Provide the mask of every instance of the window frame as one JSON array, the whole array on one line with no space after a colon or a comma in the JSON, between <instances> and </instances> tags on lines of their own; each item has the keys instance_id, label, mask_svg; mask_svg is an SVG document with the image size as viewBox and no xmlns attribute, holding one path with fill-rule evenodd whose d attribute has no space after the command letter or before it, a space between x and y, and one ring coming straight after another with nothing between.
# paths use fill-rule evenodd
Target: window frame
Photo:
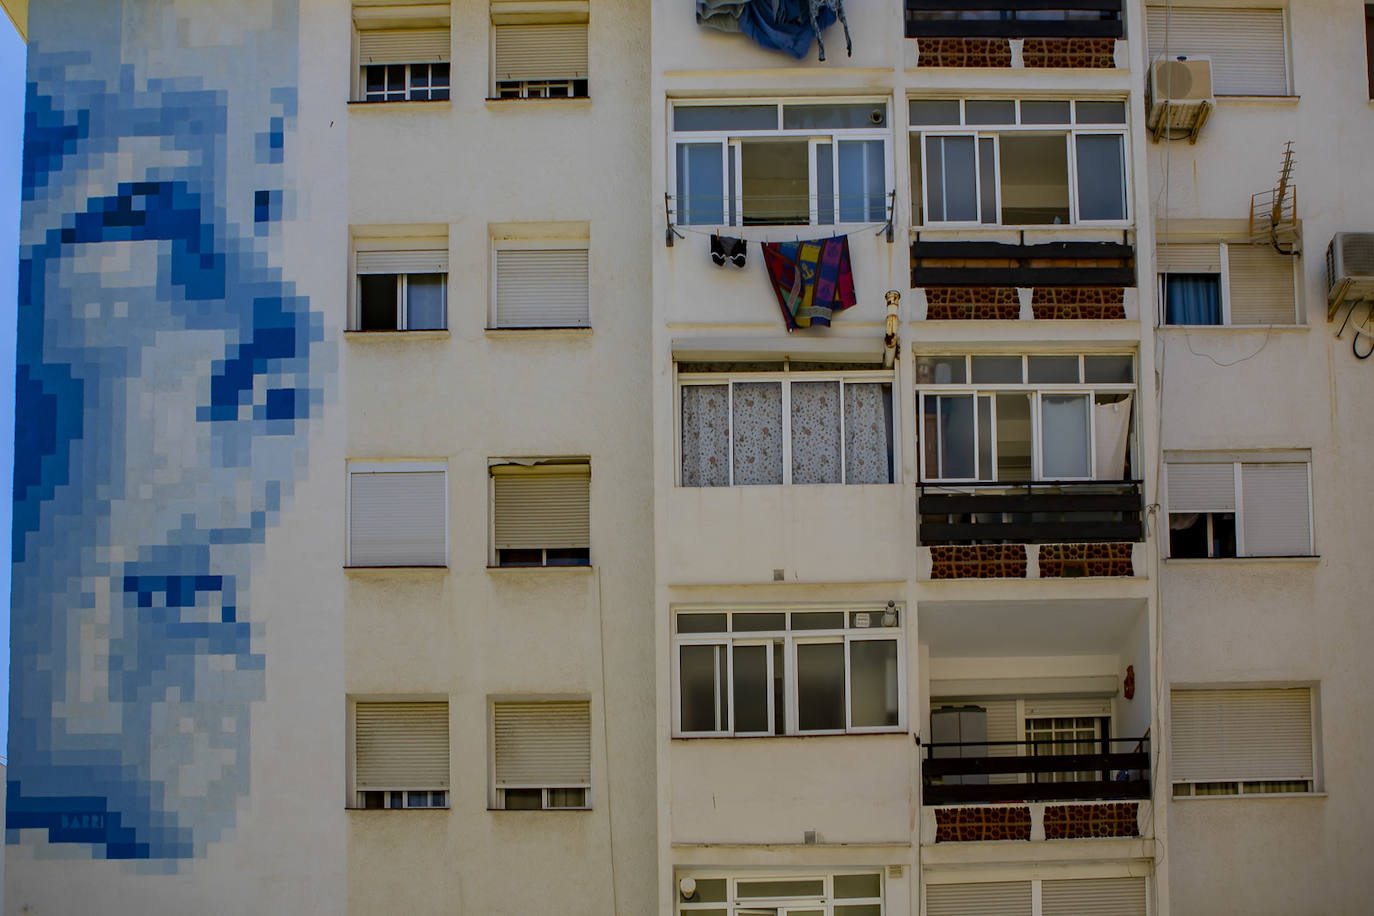
<instances>
[{"instance_id":1,"label":"window frame","mask_svg":"<svg viewBox=\"0 0 1374 916\"><path fill-rule=\"evenodd\" d=\"M964 229L1127 228L1133 224L1134 216L1131 182L1131 150L1128 112L1125 98L1044 98L956 96L911 96L907 98L907 128L909 149L915 149L920 157L919 184L911 175L911 227L918 229ZM1052 136L1064 138L1069 219L1063 223L1007 223L1002 221L1003 177L1001 148L1003 135ZM930 220L928 158L924 141L931 137L969 137L973 139L974 220ZM1119 219L1084 219L1080 217L1079 162L1078 139L1084 136L1114 136L1119 138L1121 154L1121 194L1123 217ZM917 101L954 101L959 105L959 124L912 124L910 103ZM971 101L997 101L1013 103L1014 120L1006 124L970 124L965 104ZM1063 124L1023 123L1022 102L1064 101L1070 104L1069 121ZM993 166L995 222L982 221L983 176L981 140L992 140L995 159ZM1123 106L1123 120L1119 122L1079 121L1079 102L1120 102ZM920 190L920 210L916 212L915 191Z\"/></svg>"},{"instance_id":2,"label":"window frame","mask_svg":"<svg viewBox=\"0 0 1374 916\"><path fill-rule=\"evenodd\" d=\"M1174 328L1193 329L1212 328L1261 329L1275 327L1305 327L1300 318L1301 308L1302 273L1298 264L1296 254L1288 255L1293 281L1291 322L1275 324L1236 324L1232 318L1232 278L1230 266L1230 248L1238 246L1255 247L1247 243L1225 242L1177 242L1178 245L1218 245L1218 271L1165 271L1157 268L1162 258L1156 256L1156 300L1159 304L1157 320L1158 327L1166 329ZM1217 324L1168 323L1168 303L1166 277L1171 276L1216 276L1218 280L1221 321ZM1169 248L1170 243L1162 240L1157 242L1156 251Z\"/></svg>"},{"instance_id":3,"label":"window frame","mask_svg":"<svg viewBox=\"0 0 1374 916\"><path fill-rule=\"evenodd\" d=\"M452 97L454 70L452 48L453 37L452 16L447 4L432 3L408 6L384 5L361 5L355 1L351 5L351 83L348 97L350 104L369 106L427 101L448 102ZM442 51L430 52L434 59L408 60L379 60L374 63L363 59L364 34L381 32L392 33L412 33L440 31L446 32L447 42L441 42ZM367 67L388 66L406 66L406 99L368 99L366 89ZM431 65L437 63L450 67L446 99L412 99L412 64Z\"/></svg>"},{"instance_id":4,"label":"window frame","mask_svg":"<svg viewBox=\"0 0 1374 916\"><path fill-rule=\"evenodd\" d=\"M357 101L369 104L426 101L449 101L451 97L452 66L450 62L432 62L428 63L382 64L361 64L359 77L360 97ZM379 93L373 93L368 87L368 70L374 67L385 69L391 67L404 67L404 87L400 89L391 89L388 77L384 77L385 88ZM438 66L448 68L445 85L438 87L433 85L434 77L432 68ZM426 67L431 68L424 86L416 86L415 67ZM415 98L415 94L422 91L430 94L425 99ZM403 98L390 98L386 96L402 93ZM435 97L435 93L442 91L443 97ZM382 98L371 98L375 94L381 94Z\"/></svg>"},{"instance_id":5,"label":"window frame","mask_svg":"<svg viewBox=\"0 0 1374 916\"><path fill-rule=\"evenodd\" d=\"M450 523L451 492L447 461L383 461L360 459L350 459L346 462L345 487L345 568L351 569L448 569L451 536ZM439 565L429 564L412 564L398 566L355 565L353 561L353 520L352 475L356 473L363 474L408 473L428 473L443 472L445 501L444 520L444 563Z\"/></svg>"},{"instance_id":6,"label":"window frame","mask_svg":"<svg viewBox=\"0 0 1374 916\"><path fill-rule=\"evenodd\" d=\"M895 369L818 369L792 370L790 360L778 360L782 368L770 371L682 371L674 364L675 487L682 489L726 489L755 486L883 486L901 483L900 411L897 390L898 379ZM840 480L836 482L796 484L792 482L792 440L791 385L799 382L838 382L840 386L840 463ZM778 382L782 385L782 481L768 484L744 484L734 482L734 387L737 383ZM727 386L729 433L728 473L730 482L721 486L683 484L683 454L682 391L688 387L712 386ZM891 453L888 483L879 484L850 484L845 479L848 474L845 430L844 389L847 384L886 384L890 387L892 402L890 438Z\"/></svg>"},{"instance_id":7,"label":"window frame","mask_svg":"<svg viewBox=\"0 0 1374 916\"><path fill-rule=\"evenodd\" d=\"M449 240L446 234L384 235L359 232L351 238L349 264L351 281L346 328L350 334L405 334L447 333L450 325L449 301L450 255ZM409 292L410 276L442 275L441 304L443 315L443 326L438 328L409 328L410 297ZM363 306L362 279L368 276L392 276L396 278L394 328L362 329ZM364 256L384 256L389 253L399 256L410 254L433 254L435 269L389 270L359 269L359 261ZM415 232L417 228L407 226L405 230ZM379 227L370 227L371 232L377 232Z\"/></svg>"},{"instance_id":8,"label":"window frame","mask_svg":"<svg viewBox=\"0 0 1374 916\"><path fill-rule=\"evenodd\" d=\"M905 605L899 603L890 608L874 603L780 606L684 606L672 610L671 665L674 738L765 738L904 733L908 725ZM798 646L836 644L843 646L844 674L844 728L802 730L799 725ZM769 730L763 731L735 730L734 647L765 645L771 650L780 639L783 646L783 734L777 734L776 692L770 679L767 700ZM896 648L897 724L859 727L853 724L853 678L851 644L868 641L891 641ZM683 729L681 651L683 646L710 646L720 648L719 658L724 658L724 708L718 694L714 708L717 729L692 731ZM783 630L733 630L733 614L777 613L785 615ZM843 612L846 622L843 627L820 629L792 628L791 615L819 612ZM704 614L726 616L726 631L710 633L678 633L679 618ZM849 622L854 613L869 613L872 626L858 627ZM765 652L768 675L776 675L774 651ZM893 626L883 626L880 617L889 610L898 616ZM720 722L723 710L729 723ZM715 686L720 686L719 668Z\"/></svg>"},{"instance_id":9,"label":"window frame","mask_svg":"<svg viewBox=\"0 0 1374 916\"><path fill-rule=\"evenodd\" d=\"M1310 456L1302 459L1289 455L1273 457L1257 454L1246 460L1242 458L1207 460L1203 458L1164 458L1166 498L1169 466L1187 464L1232 464L1235 508L1192 512L1173 509L1171 504L1166 501L1164 512L1167 526L1174 515L1207 515L1208 557L1174 556L1166 536L1167 559L1186 560L1215 560L1219 559L1262 560L1314 558L1318 556L1315 540L1316 536L1312 488L1312 464ZM1306 473L1306 495L1308 552L1299 554L1255 555L1246 553L1244 526L1244 501L1243 468L1248 465L1277 465L1302 465ZM1234 514L1236 554L1232 556L1213 556L1212 515Z\"/></svg>"},{"instance_id":10,"label":"window frame","mask_svg":"<svg viewBox=\"0 0 1374 916\"><path fill-rule=\"evenodd\" d=\"M592 751L593 728L591 699L587 695L566 696L513 697L514 696L487 696L488 772L488 811L593 811L593 778L589 778L585 783L551 785L545 782L514 786L497 786L496 710L498 706L552 704L585 704L587 708L589 777L593 777L595 760ZM508 808L505 793L510 789L525 791L539 790L541 794L541 808ZM583 804L578 806L550 805L551 793L571 789L583 791Z\"/></svg>"},{"instance_id":11,"label":"window frame","mask_svg":"<svg viewBox=\"0 0 1374 916\"><path fill-rule=\"evenodd\" d=\"M591 538L592 493L591 488L591 458L582 456L529 458L525 457L506 456L488 458L487 471L488 503L488 551L487 566L488 570L509 569L538 570L557 569L590 569L593 564L590 542ZM497 546L496 527L497 512L496 493L497 468L511 465L533 467L581 467L586 469L588 542L586 561L560 562L549 563L548 556L550 550L580 550L584 548L543 547L537 548L501 548ZM501 550L540 550L541 558L540 563L501 563ZM553 476L559 476L554 472L546 472ZM566 476L583 476L580 474L570 474Z\"/></svg>"},{"instance_id":12,"label":"window frame","mask_svg":"<svg viewBox=\"0 0 1374 916\"><path fill-rule=\"evenodd\" d=\"M592 314L590 239L586 234L578 236L558 237L549 236L529 237L493 237L491 244L489 269L491 278L487 322L487 329L505 331L574 330L590 330L592 326ZM578 324L559 324L537 325L502 324L498 310L500 291L499 255L504 251L540 251L581 251L585 253L588 273L586 294L587 306L587 316L585 322Z\"/></svg>"},{"instance_id":13,"label":"window frame","mask_svg":"<svg viewBox=\"0 0 1374 916\"><path fill-rule=\"evenodd\" d=\"M785 916L794 909L808 912L818 910L828 913L836 912L836 908L878 906L880 914L888 914L886 866L875 865L867 867L851 867L781 871L774 869L744 872L736 869L705 867L675 868L673 876L673 897L677 916L691 916L696 913L725 913L729 916L761 909L778 911L778 916ZM820 896L804 896L740 897L738 883L796 882L820 880L822 892ZM725 880L725 899L721 901L683 900L680 888L680 881L687 876L699 881ZM879 895L875 897L837 897L835 893L835 877L874 876L879 880Z\"/></svg>"},{"instance_id":14,"label":"window frame","mask_svg":"<svg viewBox=\"0 0 1374 916\"><path fill-rule=\"evenodd\" d=\"M1323 794L1320 701L1320 683L1266 683L1203 685L1170 685L1171 720L1169 740L1170 800L1189 799L1244 798L1252 800L1267 798L1302 797ZM1288 779L1270 777L1254 778L1241 775L1235 778L1213 779L1178 778L1174 772L1175 746L1172 713L1174 697L1177 693L1214 694L1241 690L1304 690L1307 694L1308 708L1307 713L1308 735L1311 750L1310 775L1298 776ZM1306 782L1309 788L1299 791L1246 791L1246 785L1279 784L1289 782ZM1234 792L1197 792L1198 785L1213 786L1234 785ZM1187 785L1188 791L1180 793L1179 788Z\"/></svg>"},{"instance_id":15,"label":"window frame","mask_svg":"<svg viewBox=\"0 0 1374 916\"><path fill-rule=\"evenodd\" d=\"M890 215L889 201L896 187L890 97L845 96L841 97L671 99L668 114L667 187L672 198L671 220L676 224L776 230L790 227L857 226L885 223ZM743 183L743 142L774 139L808 142L808 223L745 223ZM883 215L882 219L842 220L839 144L844 141L881 141L884 161ZM719 221L682 221L682 201L678 193L678 151L681 146L719 144L721 153L722 197ZM766 129L680 130L675 127L675 114L679 109L774 105L777 113L776 127ZM886 127L785 128L784 107L808 105L882 105ZM833 220L821 223L817 146L831 145L831 200ZM859 195L867 214L869 203L865 191Z\"/></svg>"},{"instance_id":16,"label":"window frame","mask_svg":"<svg viewBox=\"0 0 1374 916\"><path fill-rule=\"evenodd\" d=\"M566 4L571 8L565 11L521 11L519 3L502 5L518 7L513 10L491 9L489 22L488 77L488 101L520 101L536 99L590 99L590 76L591 42L590 22L585 7L579 12L577 3ZM540 76L519 80L499 80L497 70L498 30L527 27L531 26L580 26L586 47L587 67L581 76L565 77ZM552 94L551 90L558 84L566 84L567 94ZM514 87L501 85L514 83ZM531 90L544 90L532 94ZM540 4L530 3L531 8Z\"/></svg>"},{"instance_id":17,"label":"window frame","mask_svg":"<svg viewBox=\"0 0 1374 916\"><path fill-rule=\"evenodd\" d=\"M452 706L449 697L403 695L399 696L371 696L349 697L347 703L347 753L348 799L347 810L419 810L423 811L448 810L452 807L452 779L453 756ZM447 785L440 787L405 786L358 789L358 732L357 709L358 705L409 705L413 704L442 705L447 723L448 741L446 756L449 773ZM431 802L435 794L443 794L442 804L411 805L409 795L413 792L429 793ZM380 807L367 807L366 795L382 793L384 804ZM400 794L402 803L398 805L391 804L393 794Z\"/></svg>"}]
</instances>

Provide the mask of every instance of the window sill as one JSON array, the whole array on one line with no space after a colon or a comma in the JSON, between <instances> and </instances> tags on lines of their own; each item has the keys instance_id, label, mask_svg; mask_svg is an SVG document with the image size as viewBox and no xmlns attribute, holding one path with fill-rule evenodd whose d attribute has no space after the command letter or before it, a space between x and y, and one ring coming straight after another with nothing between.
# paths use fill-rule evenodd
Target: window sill
<instances>
[{"instance_id":1,"label":"window sill","mask_svg":"<svg viewBox=\"0 0 1374 916\"><path fill-rule=\"evenodd\" d=\"M1289 107L1297 105L1300 100L1301 96L1295 94L1291 95L1218 95L1213 97L1218 105L1225 103L1241 105L1275 105Z\"/></svg>"},{"instance_id":2,"label":"window sill","mask_svg":"<svg viewBox=\"0 0 1374 916\"><path fill-rule=\"evenodd\" d=\"M343 566L344 574L351 577L381 577L394 575L439 577L449 573L449 566Z\"/></svg>"},{"instance_id":3,"label":"window sill","mask_svg":"<svg viewBox=\"0 0 1374 916\"><path fill-rule=\"evenodd\" d=\"M1313 326L1306 324L1263 325L1180 325L1166 324L1159 326L1158 330L1169 332L1181 332L1185 333L1202 332L1267 332L1272 331L1289 333L1294 332L1309 332Z\"/></svg>"},{"instance_id":4,"label":"window sill","mask_svg":"<svg viewBox=\"0 0 1374 916\"><path fill-rule=\"evenodd\" d=\"M1308 555L1306 556L1257 557L1177 558L1169 557L1164 559L1165 565L1245 565L1257 563L1271 563L1305 565L1317 565L1321 559L1321 555Z\"/></svg>"},{"instance_id":5,"label":"window sill","mask_svg":"<svg viewBox=\"0 0 1374 916\"><path fill-rule=\"evenodd\" d=\"M451 335L448 329L440 330L389 330L385 331L361 330L344 330L344 339L356 341L404 340L448 340Z\"/></svg>"},{"instance_id":6,"label":"window sill","mask_svg":"<svg viewBox=\"0 0 1374 916\"><path fill-rule=\"evenodd\" d=\"M571 813L586 813L594 810L591 806L581 807L539 808L525 809L513 809L489 807L485 810L492 813L530 814Z\"/></svg>"},{"instance_id":7,"label":"window sill","mask_svg":"<svg viewBox=\"0 0 1374 916\"><path fill-rule=\"evenodd\" d=\"M535 109L564 108L584 109L591 107L591 97L535 98L515 98L505 99L488 97L483 100L487 108L491 110L515 110L523 108Z\"/></svg>"},{"instance_id":8,"label":"window sill","mask_svg":"<svg viewBox=\"0 0 1374 916\"><path fill-rule=\"evenodd\" d=\"M452 100L417 100L395 101L369 101L356 99L347 101L350 110L384 109L393 110L416 110L429 108L438 109L452 108Z\"/></svg>"},{"instance_id":9,"label":"window sill","mask_svg":"<svg viewBox=\"0 0 1374 916\"><path fill-rule=\"evenodd\" d=\"M426 807L404 808L362 808L354 806L346 806L344 811L352 813L406 813L410 814L431 812L436 813L448 813L452 807Z\"/></svg>"},{"instance_id":10,"label":"window sill","mask_svg":"<svg viewBox=\"0 0 1374 916\"><path fill-rule=\"evenodd\" d=\"M1326 800L1330 795L1324 791L1318 792L1292 793L1258 793L1234 795L1210 795L1169 797L1171 802L1249 801L1276 799L1303 799Z\"/></svg>"},{"instance_id":11,"label":"window sill","mask_svg":"<svg viewBox=\"0 0 1374 916\"><path fill-rule=\"evenodd\" d=\"M548 327L534 327L512 328L490 327L484 329L485 335L492 338L518 338L564 336L568 337L581 338L592 336L593 331L592 327L568 327L550 326Z\"/></svg>"}]
</instances>

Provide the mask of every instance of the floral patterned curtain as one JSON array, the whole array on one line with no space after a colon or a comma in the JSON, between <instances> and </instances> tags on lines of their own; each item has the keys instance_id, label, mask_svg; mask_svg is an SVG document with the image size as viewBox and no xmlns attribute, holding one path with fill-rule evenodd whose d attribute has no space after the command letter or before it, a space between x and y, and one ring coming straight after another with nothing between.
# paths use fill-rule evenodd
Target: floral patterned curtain
<instances>
[{"instance_id":1,"label":"floral patterned curtain","mask_svg":"<svg viewBox=\"0 0 1374 916\"><path fill-rule=\"evenodd\" d=\"M794 382L791 387L792 484L841 483L841 418L840 385L838 381L823 382Z\"/></svg>"},{"instance_id":2,"label":"floral patterned curtain","mask_svg":"<svg viewBox=\"0 0 1374 916\"><path fill-rule=\"evenodd\" d=\"M844 385L845 445L845 482L851 484L891 483L892 443L891 385L882 383L856 383Z\"/></svg>"},{"instance_id":3,"label":"floral patterned curtain","mask_svg":"<svg viewBox=\"0 0 1374 916\"><path fill-rule=\"evenodd\" d=\"M782 440L783 424L782 387L780 382L740 382L734 384L734 436L733 449L735 485L774 485L783 483Z\"/></svg>"},{"instance_id":4,"label":"floral patterned curtain","mask_svg":"<svg viewBox=\"0 0 1374 916\"><path fill-rule=\"evenodd\" d=\"M729 406L728 385L690 385L681 387L682 422L682 473L681 482L683 486L729 486Z\"/></svg>"}]
</instances>

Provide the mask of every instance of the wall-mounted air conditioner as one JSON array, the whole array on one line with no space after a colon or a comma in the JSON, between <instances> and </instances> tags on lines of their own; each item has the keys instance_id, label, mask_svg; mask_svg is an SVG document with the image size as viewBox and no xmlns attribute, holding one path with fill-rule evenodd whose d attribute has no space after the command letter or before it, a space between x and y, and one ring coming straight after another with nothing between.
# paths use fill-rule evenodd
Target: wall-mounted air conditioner
<instances>
[{"instance_id":1,"label":"wall-mounted air conditioner","mask_svg":"<svg viewBox=\"0 0 1374 916\"><path fill-rule=\"evenodd\" d=\"M1203 57L1178 57L1154 60L1151 64L1147 88L1148 126L1157 142L1161 139L1171 139L1174 132L1186 131L1190 143L1195 142L1198 133L1214 105L1210 59Z\"/></svg>"},{"instance_id":2,"label":"wall-mounted air conditioner","mask_svg":"<svg viewBox=\"0 0 1374 916\"><path fill-rule=\"evenodd\" d=\"M1327 250L1328 320L1332 318L1342 303L1374 299L1374 233L1343 232L1335 234Z\"/></svg>"}]
</instances>

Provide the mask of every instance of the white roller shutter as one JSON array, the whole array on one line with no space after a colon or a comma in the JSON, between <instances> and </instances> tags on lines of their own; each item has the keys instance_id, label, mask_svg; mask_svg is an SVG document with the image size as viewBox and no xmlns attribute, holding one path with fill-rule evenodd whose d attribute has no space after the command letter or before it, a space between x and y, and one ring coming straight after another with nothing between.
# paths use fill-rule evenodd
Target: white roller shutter
<instances>
[{"instance_id":1,"label":"white roller shutter","mask_svg":"<svg viewBox=\"0 0 1374 916\"><path fill-rule=\"evenodd\" d=\"M1308 464L1302 463L1266 463L1262 464L1242 464L1241 469L1243 512L1244 554L1248 556L1303 556L1312 554L1309 508Z\"/></svg>"},{"instance_id":2,"label":"white roller shutter","mask_svg":"<svg viewBox=\"0 0 1374 916\"><path fill-rule=\"evenodd\" d=\"M927 885L925 892L927 916L1032 916L1032 887L1029 881L1015 882L996 882L972 884L943 884Z\"/></svg>"},{"instance_id":3,"label":"white roller shutter","mask_svg":"<svg viewBox=\"0 0 1374 916\"><path fill-rule=\"evenodd\" d=\"M355 258L355 270L359 274L448 273L448 251L446 246L441 248L427 248L384 250L369 250L359 246Z\"/></svg>"},{"instance_id":4,"label":"white roller shutter","mask_svg":"<svg viewBox=\"0 0 1374 916\"><path fill-rule=\"evenodd\" d=\"M498 788L560 788L591 787L590 704L585 701L571 702L493 703L493 744L495 784Z\"/></svg>"},{"instance_id":5,"label":"white roller shutter","mask_svg":"<svg viewBox=\"0 0 1374 916\"><path fill-rule=\"evenodd\" d=\"M364 66L378 64L418 64L448 62L451 56L450 28L436 28L376 29L362 29L358 31L359 63Z\"/></svg>"},{"instance_id":6,"label":"white roller shutter","mask_svg":"<svg viewBox=\"0 0 1374 916\"><path fill-rule=\"evenodd\" d=\"M1234 465L1229 463L1172 463L1167 464L1168 496L1168 508L1170 512L1220 512L1233 511L1236 507Z\"/></svg>"},{"instance_id":7,"label":"white roller shutter","mask_svg":"<svg viewBox=\"0 0 1374 916\"><path fill-rule=\"evenodd\" d=\"M1167 45L1166 40L1166 11L1164 7L1147 7L1148 46L1150 58L1188 56L1211 57L1214 95L1288 95L1284 9L1241 9L1172 7L1167 16Z\"/></svg>"},{"instance_id":8,"label":"white roller shutter","mask_svg":"<svg viewBox=\"0 0 1374 916\"><path fill-rule=\"evenodd\" d=\"M1044 880L1041 886L1042 916L1146 916L1146 891L1144 878L1100 878L1071 880Z\"/></svg>"},{"instance_id":9,"label":"white roller shutter","mask_svg":"<svg viewBox=\"0 0 1374 916\"><path fill-rule=\"evenodd\" d=\"M449 722L447 702L358 702L355 709L355 788L359 791L397 789L446 789L449 784Z\"/></svg>"},{"instance_id":10,"label":"white roller shutter","mask_svg":"<svg viewBox=\"0 0 1374 916\"><path fill-rule=\"evenodd\" d=\"M494 541L496 549L590 548L589 508L590 468L586 463L529 467L502 465L490 469L494 480Z\"/></svg>"},{"instance_id":11,"label":"white roller shutter","mask_svg":"<svg viewBox=\"0 0 1374 916\"><path fill-rule=\"evenodd\" d=\"M1230 245L1228 249L1230 305L1230 324L1235 325L1293 325L1296 321L1294 275L1294 260L1292 256L1279 254L1267 245Z\"/></svg>"},{"instance_id":12,"label":"white roller shutter","mask_svg":"<svg viewBox=\"0 0 1374 916\"><path fill-rule=\"evenodd\" d=\"M1108 696L1094 698L1038 698L1027 700L1025 704L1025 714L1027 718L1066 717L1105 717L1111 715L1111 700Z\"/></svg>"},{"instance_id":13,"label":"white roller shutter","mask_svg":"<svg viewBox=\"0 0 1374 916\"><path fill-rule=\"evenodd\" d=\"M1173 690L1171 694L1171 718L1172 780L1177 781L1302 780L1314 777L1310 688L1265 688L1261 689Z\"/></svg>"},{"instance_id":14,"label":"white roller shutter","mask_svg":"<svg viewBox=\"0 0 1374 916\"><path fill-rule=\"evenodd\" d=\"M1203 274L1219 274L1221 269L1220 244L1170 244L1160 243L1157 248L1157 272L1162 273Z\"/></svg>"},{"instance_id":15,"label":"white roller shutter","mask_svg":"<svg viewBox=\"0 0 1374 916\"><path fill-rule=\"evenodd\" d=\"M589 325L589 283L588 252L586 248L572 249L499 249L496 253L496 326L500 328L545 327L585 327Z\"/></svg>"},{"instance_id":16,"label":"white roller shutter","mask_svg":"<svg viewBox=\"0 0 1374 916\"><path fill-rule=\"evenodd\" d=\"M395 472L349 472L349 566L446 566L446 472L442 470Z\"/></svg>"},{"instance_id":17,"label":"white roller shutter","mask_svg":"<svg viewBox=\"0 0 1374 916\"><path fill-rule=\"evenodd\" d=\"M587 25L583 23L561 24L495 25L494 72L496 81L553 80L586 79L588 74L588 56Z\"/></svg>"}]
</instances>

